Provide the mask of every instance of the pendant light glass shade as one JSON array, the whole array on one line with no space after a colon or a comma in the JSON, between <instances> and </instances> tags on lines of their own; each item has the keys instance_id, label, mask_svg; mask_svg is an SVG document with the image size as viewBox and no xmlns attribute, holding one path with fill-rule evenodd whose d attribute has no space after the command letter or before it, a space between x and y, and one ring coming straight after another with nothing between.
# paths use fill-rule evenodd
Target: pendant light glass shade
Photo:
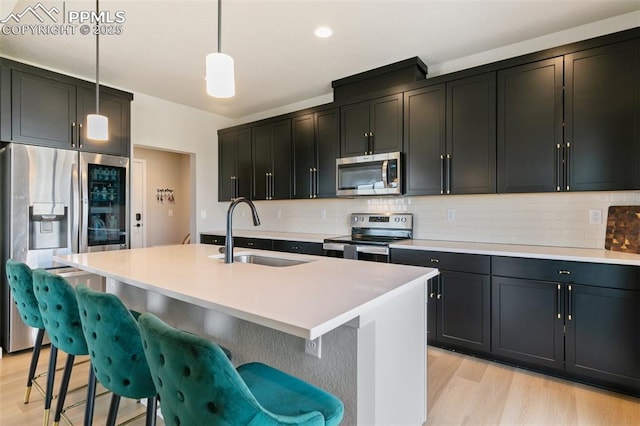
<instances>
[{"instance_id":1,"label":"pendant light glass shade","mask_svg":"<svg viewBox=\"0 0 640 426\"><path fill-rule=\"evenodd\" d=\"M97 114L87 114L87 130L86 137L89 139L104 141L108 141L108 118L105 116Z\"/></svg>"},{"instance_id":2,"label":"pendant light glass shade","mask_svg":"<svg viewBox=\"0 0 640 426\"><path fill-rule=\"evenodd\" d=\"M219 98L229 98L235 96L234 62L230 55L222 53L211 53L206 56L206 82L208 95Z\"/></svg>"}]
</instances>

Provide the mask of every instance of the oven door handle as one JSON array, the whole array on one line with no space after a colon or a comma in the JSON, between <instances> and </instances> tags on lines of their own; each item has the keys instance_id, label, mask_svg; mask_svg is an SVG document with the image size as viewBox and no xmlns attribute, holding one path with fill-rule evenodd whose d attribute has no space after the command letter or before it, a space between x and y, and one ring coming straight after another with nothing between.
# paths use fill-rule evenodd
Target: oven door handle
<instances>
[{"instance_id":1,"label":"oven door handle","mask_svg":"<svg viewBox=\"0 0 640 426\"><path fill-rule=\"evenodd\" d=\"M384 160L382 164L382 176L381 178L385 188L387 188L389 187L388 176L388 160Z\"/></svg>"}]
</instances>

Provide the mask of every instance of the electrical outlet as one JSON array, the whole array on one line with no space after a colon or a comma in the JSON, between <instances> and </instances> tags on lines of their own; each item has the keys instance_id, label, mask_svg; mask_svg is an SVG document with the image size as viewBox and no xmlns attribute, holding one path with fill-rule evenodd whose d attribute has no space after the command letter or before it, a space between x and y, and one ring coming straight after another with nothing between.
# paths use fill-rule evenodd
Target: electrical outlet
<instances>
[{"instance_id":1,"label":"electrical outlet","mask_svg":"<svg viewBox=\"0 0 640 426\"><path fill-rule=\"evenodd\" d=\"M589 212L589 220L590 224L599 225L603 223L602 213L602 209L591 209Z\"/></svg>"},{"instance_id":2,"label":"electrical outlet","mask_svg":"<svg viewBox=\"0 0 640 426\"><path fill-rule=\"evenodd\" d=\"M305 340L305 351L306 353L319 359L321 358L321 337L312 340L306 339Z\"/></svg>"},{"instance_id":3,"label":"electrical outlet","mask_svg":"<svg viewBox=\"0 0 640 426\"><path fill-rule=\"evenodd\" d=\"M448 209L447 214L447 220L450 221L454 221L456 217L456 213L455 209Z\"/></svg>"}]
</instances>

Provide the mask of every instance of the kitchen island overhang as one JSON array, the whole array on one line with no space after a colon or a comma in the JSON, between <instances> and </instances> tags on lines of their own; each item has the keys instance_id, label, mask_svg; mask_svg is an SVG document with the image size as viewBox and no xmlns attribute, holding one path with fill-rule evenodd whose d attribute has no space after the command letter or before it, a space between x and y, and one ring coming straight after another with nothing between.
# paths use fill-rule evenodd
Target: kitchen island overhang
<instances>
[{"instance_id":1,"label":"kitchen island overhang","mask_svg":"<svg viewBox=\"0 0 640 426\"><path fill-rule=\"evenodd\" d=\"M57 261L107 277L107 290L118 294L132 309L152 311L174 325L213 338L233 351L235 362L258 361L269 363L324 388L340 397L345 404L345 424L421 424L426 418L426 283L439 272L435 269L253 250L249 252L262 256L306 261L294 266L278 267L239 263L225 264L218 258L218 246L192 244L62 256ZM304 339L313 339L322 336L322 360L304 354ZM237 255L248 250L235 250Z\"/></svg>"}]
</instances>

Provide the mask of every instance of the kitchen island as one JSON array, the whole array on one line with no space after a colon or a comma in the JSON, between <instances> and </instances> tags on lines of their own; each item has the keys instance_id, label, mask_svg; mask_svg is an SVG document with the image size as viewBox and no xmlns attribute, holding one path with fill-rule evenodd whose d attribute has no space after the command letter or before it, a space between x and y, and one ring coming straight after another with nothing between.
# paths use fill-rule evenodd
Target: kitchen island
<instances>
[{"instance_id":1,"label":"kitchen island","mask_svg":"<svg viewBox=\"0 0 640 426\"><path fill-rule=\"evenodd\" d=\"M250 254L302 263L282 267L243 263L224 264L217 246L194 244L61 256L56 261L107 277L107 291L115 293L132 309L153 312L173 325L211 338L232 350L234 363L257 361L265 362L315 384L338 396L345 404L344 424L421 425L426 418L426 290L428 280L439 274L436 269L252 250ZM320 354L320 358L309 355L304 349ZM235 256L249 251L236 249Z\"/></svg>"}]
</instances>

